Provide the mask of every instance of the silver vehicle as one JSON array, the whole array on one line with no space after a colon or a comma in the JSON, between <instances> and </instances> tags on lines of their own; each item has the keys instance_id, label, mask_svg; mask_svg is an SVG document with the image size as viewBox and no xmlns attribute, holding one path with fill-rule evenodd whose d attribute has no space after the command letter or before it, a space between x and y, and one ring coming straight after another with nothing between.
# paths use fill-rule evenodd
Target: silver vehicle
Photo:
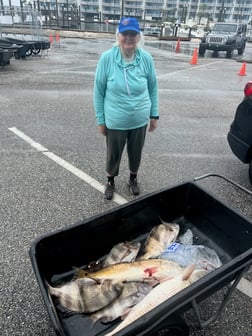
<instances>
[{"instance_id":1,"label":"silver vehicle","mask_svg":"<svg viewBox=\"0 0 252 336\"><path fill-rule=\"evenodd\" d=\"M199 56L204 56L207 49L208 50L212 50L217 57L219 51L226 51L226 58L231 58L235 50L237 49L238 55L242 55L245 49L247 37L246 38L247 24L218 22L214 26L212 31L204 36L199 46Z\"/></svg>"}]
</instances>

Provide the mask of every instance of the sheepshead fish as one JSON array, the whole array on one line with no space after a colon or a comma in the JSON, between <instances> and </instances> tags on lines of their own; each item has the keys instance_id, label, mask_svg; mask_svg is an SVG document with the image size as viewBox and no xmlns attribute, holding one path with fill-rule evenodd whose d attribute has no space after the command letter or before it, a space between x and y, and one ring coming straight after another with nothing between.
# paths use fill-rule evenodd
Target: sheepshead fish
<instances>
[{"instance_id":1,"label":"sheepshead fish","mask_svg":"<svg viewBox=\"0 0 252 336\"><path fill-rule=\"evenodd\" d=\"M81 313L91 313L98 310L103 308L108 305L120 295L123 289L123 284L109 280L105 280L100 283L91 279L83 278L69 282L58 288L57 287L53 287L48 284L48 289L50 294L58 298L61 305L71 311Z\"/></svg>"},{"instance_id":2,"label":"sheepshead fish","mask_svg":"<svg viewBox=\"0 0 252 336\"><path fill-rule=\"evenodd\" d=\"M105 259L103 263L103 267L107 267L107 266L121 262L130 262L134 261L138 253L141 246L142 245L138 242L123 242L115 245Z\"/></svg>"},{"instance_id":3,"label":"sheepshead fish","mask_svg":"<svg viewBox=\"0 0 252 336\"><path fill-rule=\"evenodd\" d=\"M129 312L130 308L142 300L152 289L152 285L147 283L137 282L129 282L125 283L122 292L118 298L110 304L104 308L91 315L91 318L94 324L99 320L103 323L107 323L113 321L119 317L124 316Z\"/></svg>"},{"instance_id":4,"label":"sheepshead fish","mask_svg":"<svg viewBox=\"0 0 252 336\"><path fill-rule=\"evenodd\" d=\"M153 309L183 289L190 285L190 277L195 268L195 265L191 265L184 269L184 270L181 274L171 279L165 281L161 283L154 288L136 305L132 308L126 318L113 330L104 336L112 336L114 335Z\"/></svg>"},{"instance_id":5,"label":"sheepshead fish","mask_svg":"<svg viewBox=\"0 0 252 336\"><path fill-rule=\"evenodd\" d=\"M163 223L159 225L154 227L149 234L146 240L144 248L144 254L140 256L139 260L144 260L157 257L164 251L166 247L176 240L177 237L179 233L179 229L180 229L179 225L174 223L169 223L161 222Z\"/></svg>"},{"instance_id":6,"label":"sheepshead fish","mask_svg":"<svg viewBox=\"0 0 252 336\"><path fill-rule=\"evenodd\" d=\"M96 272L86 273L86 277L98 280L104 280L106 279L115 280L119 282L142 281L150 281L155 280L159 281L164 278L173 277L178 274L182 272L183 268L176 263L168 260L158 259L152 259L148 260L144 260L136 261L129 263L120 263L106 267Z\"/></svg>"}]
</instances>

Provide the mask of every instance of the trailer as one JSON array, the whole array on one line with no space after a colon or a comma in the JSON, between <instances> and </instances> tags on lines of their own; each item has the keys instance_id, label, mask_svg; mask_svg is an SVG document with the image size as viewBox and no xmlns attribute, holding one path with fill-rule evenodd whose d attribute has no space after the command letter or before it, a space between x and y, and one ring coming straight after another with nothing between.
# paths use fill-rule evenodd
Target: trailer
<instances>
[{"instance_id":1,"label":"trailer","mask_svg":"<svg viewBox=\"0 0 252 336\"><path fill-rule=\"evenodd\" d=\"M114 245L120 242L136 240L142 242L153 227L159 224L161 217L164 221L179 223L181 235L189 229L193 232L193 244L202 244L216 251L222 263L220 267L208 273L203 277L167 300L116 334L122 336L169 336L189 336L189 329L182 317L183 313L193 308L199 327L205 328L219 317L240 280L249 268L252 262L252 222L199 185L198 179L159 190L101 214L93 216L61 230L47 234L35 240L32 244L29 252L34 272L47 310L56 335L61 336L101 336L112 330L120 322L104 324L100 322L91 327L89 317L85 314L66 314L48 292L47 282L53 285L71 280L74 274L74 267L84 268L92 262L98 260L109 252ZM220 305L208 320L203 320L199 307L200 302L208 298L225 287L225 295Z\"/></svg>"}]
</instances>

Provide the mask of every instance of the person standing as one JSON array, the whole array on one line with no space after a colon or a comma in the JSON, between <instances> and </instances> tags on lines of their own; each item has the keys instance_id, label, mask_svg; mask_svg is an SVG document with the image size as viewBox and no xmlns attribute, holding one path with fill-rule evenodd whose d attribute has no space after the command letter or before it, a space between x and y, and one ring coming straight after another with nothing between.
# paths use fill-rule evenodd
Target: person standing
<instances>
[{"instance_id":1,"label":"person standing","mask_svg":"<svg viewBox=\"0 0 252 336\"><path fill-rule=\"evenodd\" d=\"M158 88L155 68L152 56L140 46L142 35L140 29L139 23L136 18L128 17L123 17L120 21L116 35L116 42L113 47L102 54L98 62L95 75L94 88L94 94L93 98L97 124L100 133L106 137L106 146L107 150L106 159L106 165L107 181L105 189L105 199L112 200L115 187L115 183L114 178L119 175L119 170L122 154L126 144L127 149L129 169L129 175L128 186L130 191L134 196L140 193L137 177L143 149L147 127L150 132L156 129L159 117L158 108Z\"/></svg>"},{"instance_id":2,"label":"person standing","mask_svg":"<svg viewBox=\"0 0 252 336\"><path fill-rule=\"evenodd\" d=\"M243 144L247 144L248 146L252 144L252 81L250 81L245 84L244 91L244 96L242 100L237 107L236 110L234 119L230 127L232 131L237 136L245 143Z\"/></svg>"}]
</instances>

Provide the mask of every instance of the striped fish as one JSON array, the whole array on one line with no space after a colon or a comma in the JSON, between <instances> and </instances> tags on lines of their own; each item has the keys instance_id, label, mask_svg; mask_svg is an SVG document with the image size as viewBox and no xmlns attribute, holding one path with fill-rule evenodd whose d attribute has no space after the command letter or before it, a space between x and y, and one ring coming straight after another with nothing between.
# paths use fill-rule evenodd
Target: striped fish
<instances>
[{"instance_id":1,"label":"striped fish","mask_svg":"<svg viewBox=\"0 0 252 336\"><path fill-rule=\"evenodd\" d=\"M94 324L99 320L103 323L107 323L112 321L119 317L126 315L132 307L143 299L145 295L146 295L152 290L152 286L148 283L136 282L129 282L124 284L124 287L119 297L109 305L102 309L96 312L90 316Z\"/></svg>"},{"instance_id":2,"label":"striped fish","mask_svg":"<svg viewBox=\"0 0 252 336\"><path fill-rule=\"evenodd\" d=\"M139 242L121 242L123 243L116 244L105 259L103 263L103 267L107 267L107 266L121 262L130 262L134 261L140 249L141 245Z\"/></svg>"},{"instance_id":3,"label":"striped fish","mask_svg":"<svg viewBox=\"0 0 252 336\"><path fill-rule=\"evenodd\" d=\"M58 298L62 306L71 311L81 313L91 313L98 310L103 308L108 305L120 295L123 289L123 284L110 280L106 280L99 282L86 278L82 278L70 282L58 288L57 287L53 287L48 284L48 289L50 294Z\"/></svg>"},{"instance_id":4,"label":"striped fish","mask_svg":"<svg viewBox=\"0 0 252 336\"><path fill-rule=\"evenodd\" d=\"M144 254L140 256L141 257L137 259L144 260L158 257L166 248L170 244L175 241L179 233L179 229L180 229L179 225L174 223L167 223L163 222L163 223L159 225L154 227L149 234L146 240L144 247Z\"/></svg>"}]
</instances>

